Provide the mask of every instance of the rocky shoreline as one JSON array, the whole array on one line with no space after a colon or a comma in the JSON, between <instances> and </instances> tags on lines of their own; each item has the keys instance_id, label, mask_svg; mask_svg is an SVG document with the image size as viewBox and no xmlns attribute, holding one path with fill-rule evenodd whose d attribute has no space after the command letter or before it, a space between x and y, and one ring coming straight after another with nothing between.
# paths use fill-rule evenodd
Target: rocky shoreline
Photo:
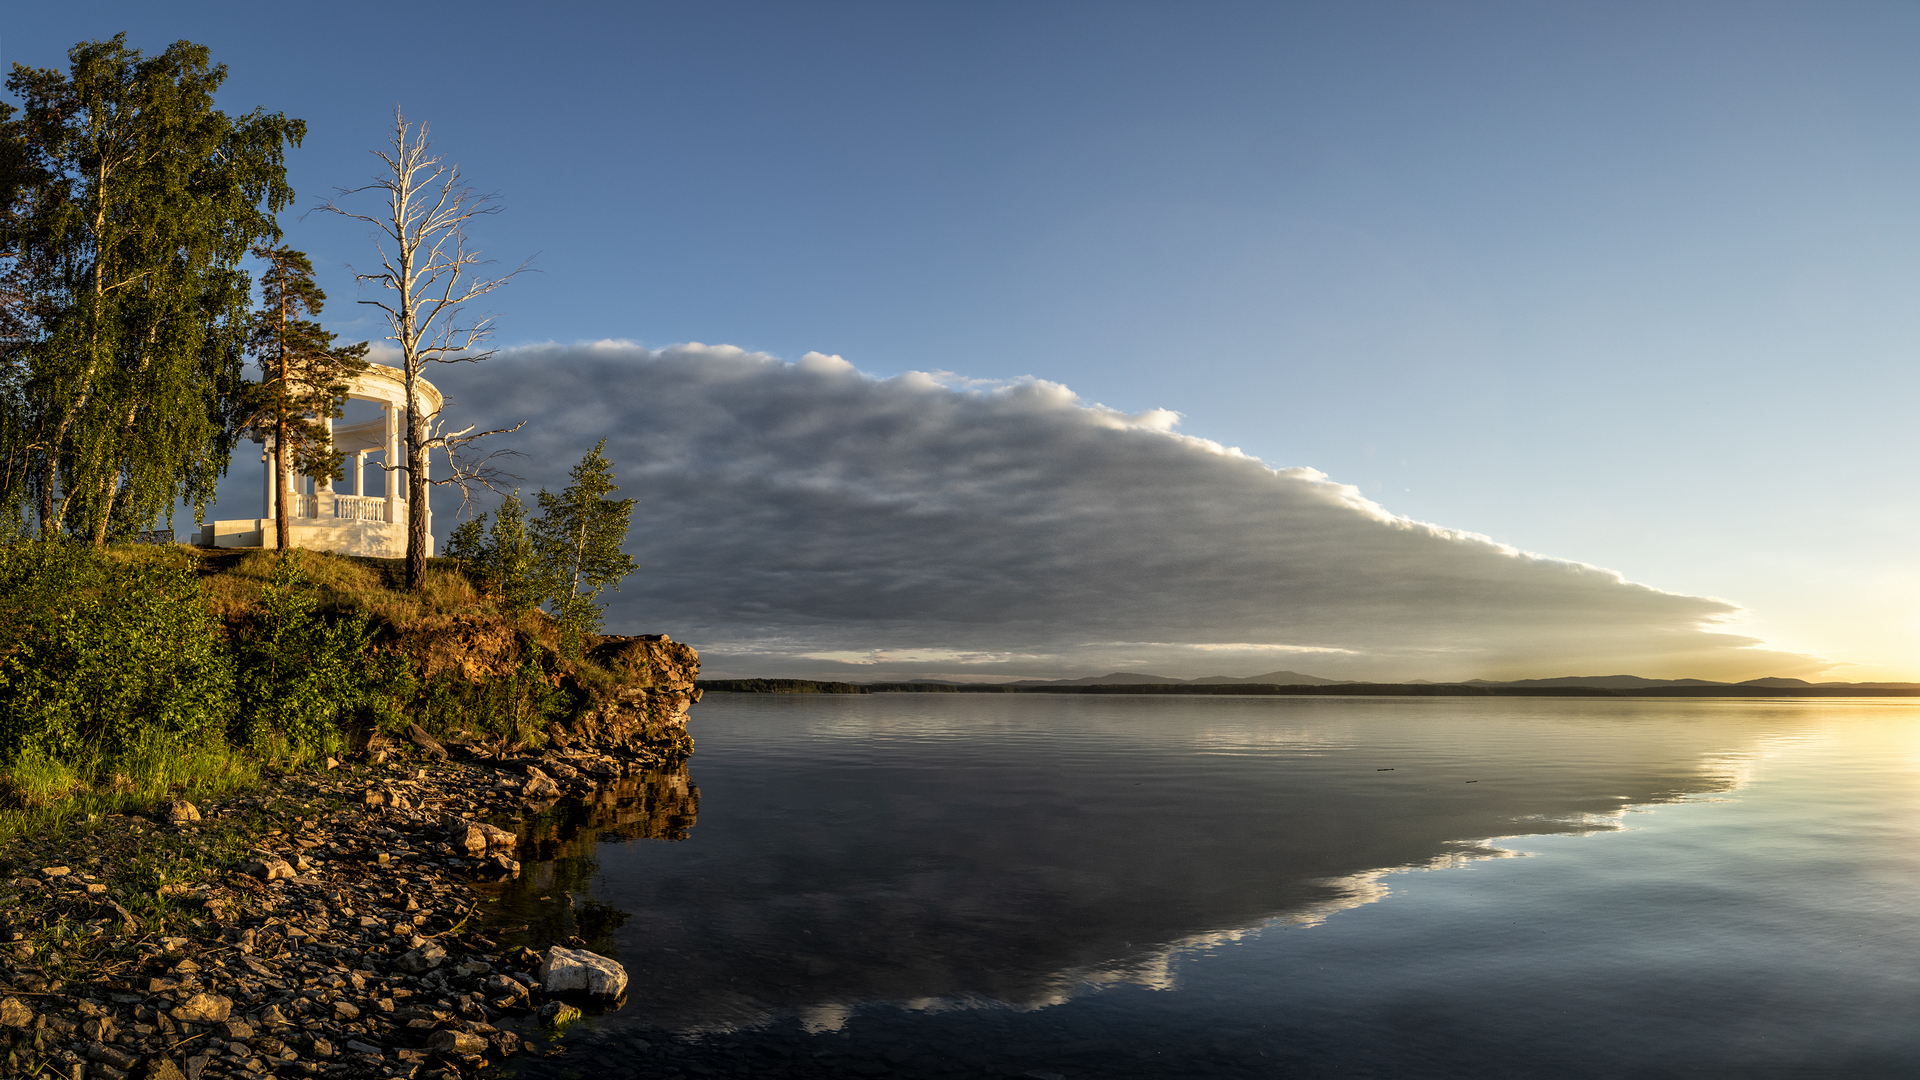
<instances>
[{"instance_id":1,"label":"rocky shoreline","mask_svg":"<svg viewBox=\"0 0 1920 1080\"><path fill-rule=\"evenodd\" d=\"M687 678L638 680L609 709L553 728L543 752L432 738L416 728L402 741L362 732L345 762L273 778L262 790L209 804L169 803L142 815L108 815L0 846L0 1075L113 1080L250 1080L272 1076L451 1078L488 1074L516 1055L565 1053L556 1033L597 1001L617 1000L627 976L577 937L541 942L528 926L503 928L487 907L522 873L520 854L552 842L527 823L568 814L618 818L648 792L644 779L685 759L685 709L698 695ZM689 649L653 638L628 640L636 668ZM494 937L522 938L510 948Z\"/></svg>"}]
</instances>

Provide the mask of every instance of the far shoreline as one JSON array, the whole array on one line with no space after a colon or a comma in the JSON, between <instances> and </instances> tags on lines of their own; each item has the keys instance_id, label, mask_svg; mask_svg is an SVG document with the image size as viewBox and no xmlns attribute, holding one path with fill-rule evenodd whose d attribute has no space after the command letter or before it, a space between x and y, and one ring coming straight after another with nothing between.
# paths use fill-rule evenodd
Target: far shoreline
<instances>
[{"instance_id":1,"label":"far shoreline","mask_svg":"<svg viewBox=\"0 0 1920 1080\"><path fill-rule=\"evenodd\" d=\"M1675 686L1620 688L1575 686L1545 687L1485 686L1451 683L1346 683L1325 685L1160 683L1068 685L922 682L886 682L858 683L776 678L698 680L695 687L703 692L759 694L981 693L1255 696L1502 697L1603 698L1893 698L1920 697L1920 688L1717 686Z\"/></svg>"}]
</instances>

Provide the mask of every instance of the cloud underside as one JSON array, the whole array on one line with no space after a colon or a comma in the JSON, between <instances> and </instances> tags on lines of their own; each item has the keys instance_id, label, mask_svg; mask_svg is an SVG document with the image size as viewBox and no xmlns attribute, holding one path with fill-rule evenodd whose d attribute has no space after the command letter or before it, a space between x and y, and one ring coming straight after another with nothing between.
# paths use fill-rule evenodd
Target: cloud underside
<instances>
[{"instance_id":1,"label":"cloud underside","mask_svg":"<svg viewBox=\"0 0 1920 1080\"><path fill-rule=\"evenodd\" d=\"M443 378L458 425L530 421L513 439L529 487L564 485L566 468L603 435L625 494L639 498L629 548L643 569L610 598L609 631L666 632L702 648L709 673L877 678L923 675L1076 675L1123 669L1173 675L1254 674L1282 667L1339 677L1452 678L1607 673L1724 677L1811 670L1821 665L1717 628L1738 611L1722 600L1660 592L1596 567L1524 553L1486 538L1400 518L1313 469L1276 467L1175 430L1173 413L1126 414L1084 403L1063 386L1036 380L984 385L922 372L881 380L814 353L793 364L731 348L690 345L654 351L623 343L517 348Z\"/></svg>"}]
</instances>

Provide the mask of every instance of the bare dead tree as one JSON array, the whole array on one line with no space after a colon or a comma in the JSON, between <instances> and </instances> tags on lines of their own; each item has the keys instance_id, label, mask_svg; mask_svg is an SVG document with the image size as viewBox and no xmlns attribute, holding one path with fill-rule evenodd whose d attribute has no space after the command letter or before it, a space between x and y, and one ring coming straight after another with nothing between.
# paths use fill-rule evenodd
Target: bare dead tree
<instances>
[{"instance_id":1,"label":"bare dead tree","mask_svg":"<svg viewBox=\"0 0 1920 1080\"><path fill-rule=\"evenodd\" d=\"M448 475L444 478L432 480L432 484L455 486L462 495L461 515L469 513L476 488L496 494L505 494L501 485L523 479L494 463L498 459L524 456L519 451L509 448L500 448L481 454L472 446L474 442L489 435L518 431L527 421L522 421L509 428L474 433L473 426L454 432L431 431L430 448L442 451L447 464Z\"/></svg>"},{"instance_id":2,"label":"bare dead tree","mask_svg":"<svg viewBox=\"0 0 1920 1080\"><path fill-rule=\"evenodd\" d=\"M465 305L506 284L527 266L497 278L478 278L474 270L485 263L468 245L465 230L471 220L500 211L495 195L479 193L464 183L458 166L433 153L426 124L411 125L398 110L388 149L373 151L386 167L367 185L335 192L340 199L371 191L380 193L386 207L374 214L354 213L329 200L317 208L368 224L373 228L382 266L376 273L356 273L357 280L377 284L385 295L360 302L383 310L401 357L407 409L405 470L408 484L407 587L423 589L428 551L428 466L432 451L445 451L453 474L432 483L457 486L469 500L475 487L490 488L501 475L486 463L498 453L474 461L472 443L484 437L518 430L522 425L476 433L470 428L446 432L439 412L423 413L417 387L429 363L474 363L491 357L495 350L482 348L492 330L492 316L468 317Z\"/></svg>"}]
</instances>

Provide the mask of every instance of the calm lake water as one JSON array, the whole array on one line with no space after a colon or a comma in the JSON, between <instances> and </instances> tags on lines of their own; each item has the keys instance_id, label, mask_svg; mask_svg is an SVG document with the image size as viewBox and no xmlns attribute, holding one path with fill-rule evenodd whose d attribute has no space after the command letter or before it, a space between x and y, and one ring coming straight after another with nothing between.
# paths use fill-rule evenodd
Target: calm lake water
<instances>
[{"instance_id":1,"label":"calm lake water","mask_svg":"<svg viewBox=\"0 0 1920 1080\"><path fill-rule=\"evenodd\" d=\"M710 694L693 712L698 751L687 771L630 784L603 805L536 819L525 875L494 904L509 942L577 934L626 965L634 980L625 1003L569 1030L559 1056L522 1062L521 1076L1286 1077L1851 1077L1920 1075L1920 710L1907 701L1250 698L981 695L774 696Z\"/></svg>"}]
</instances>

